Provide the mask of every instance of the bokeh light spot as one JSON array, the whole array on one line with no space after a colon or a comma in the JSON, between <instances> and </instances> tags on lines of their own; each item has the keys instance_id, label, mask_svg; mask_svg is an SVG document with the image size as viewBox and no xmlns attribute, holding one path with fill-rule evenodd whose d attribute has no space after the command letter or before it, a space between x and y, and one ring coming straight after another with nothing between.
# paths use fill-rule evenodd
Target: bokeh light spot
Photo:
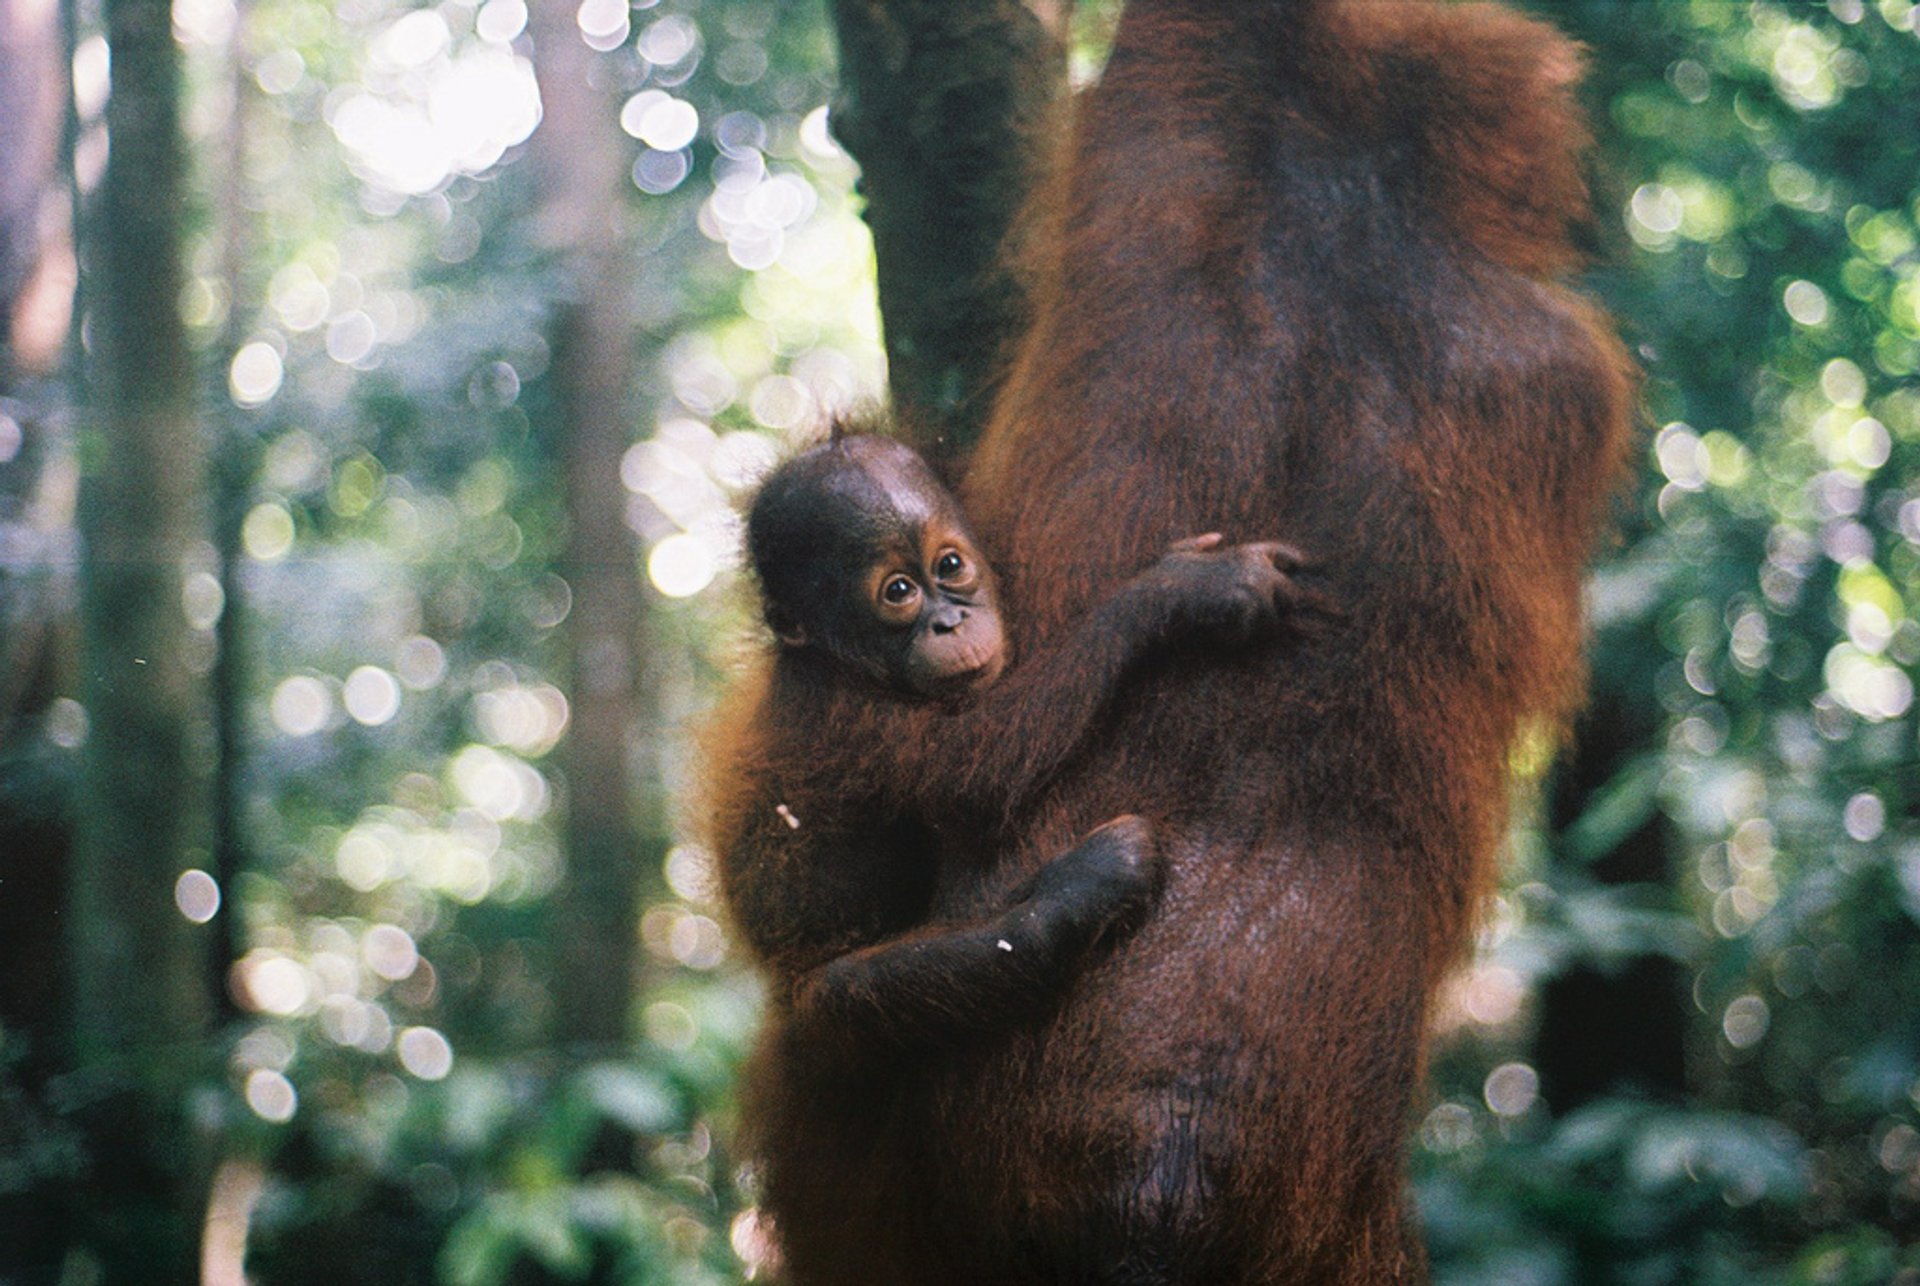
<instances>
[{"instance_id":1,"label":"bokeh light spot","mask_svg":"<svg viewBox=\"0 0 1920 1286\"><path fill-rule=\"evenodd\" d=\"M1820 382L1823 393L1838 407L1857 408L1864 404L1867 392L1866 376L1858 365L1844 358L1835 358L1823 368Z\"/></svg>"},{"instance_id":2,"label":"bokeh light spot","mask_svg":"<svg viewBox=\"0 0 1920 1286\"><path fill-rule=\"evenodd\" d=\"M636 123L635 136L649 146L662 151L676 151L689 145L697 135L700 122L698 111L691 103L675 98L668 97L647 107Z\"/></svg>"},{"instance_id":3,"label":"bokeh light spot","mask_svg":"<svg viewBox=\"0 0 1920 1286\"><path fill-rule=\"evenodd\" d=\"M311 267L304 263L297 262L285 266L275 273L268 286L268 302L284 326L297 333L309 330L325 321L331 309L331 299L327 287Z\"/></svg>"},{"instance_id":4,"label":"bokeh light spot","mask_svg":"<svg viewBox=\"0 0 1920 1286\"><path fill-rule=\"evenodd\" d=\"M263 341L252 341L242 346L232 360L229 371L229 391L235 403L243 407L256 407L270 400L280 388L284 373L282 359L273 346Z\"/></svg>"},{"instance_id":5,"label":"bokeh light spot","mask_svg":"<svg viewBox=\"0 0 1920 1286\"><path fill-rule=\"evenodd\" d=\"M396 1041L396 1053L402 1065L409 1073L422 1080L435 1081L444 1079L451 1070L454 1058L452 1047L444 1035L431 1027L410 1027L402 1030Z\"/></svg>"},{"instance_id":6,"label":"bokeh light spot","mask_svg":"<svg viewBox=\"0 0 1920 1286\"><path fill-rule=\"evenodd\" d=\"M108 98L110 79L110 51L105 37L95 34L81 40L75 49L72 60L72 80L75 110L82 122L99 116Z\"/></svg>"},{"instance_id":7,"label":"bokeh light spot","mask_svg":"<svg viewBox=\"0 0 1920 1286\"><path fill-rule=\"evenodd\" d=\"M375 60L394 70L416 69L427 65L447 49L451 38L445 19L432 9L417 9L406 13L395 21L374 41L370 51Z\"/></svg>"},{"instance_id":8,"label":"bokeh light spot","mask_svg":"<svg viewBox=\"0 0 1920 1286\"><path fill-rule=\"evenodd\" d=\"M395 666L399 679L410 688L417 690L428 689L438 685L445 677L447 667L444 651L436 641L423 635L414 635L400 644L395 657Z\"/></svg>"},{"instance_id":9,"label":"bokeh light spot","mask_svg":"<svg viewBox=\"0 0 1920 1286\"><path fill-rule=\"evenodd\" d=\"M211 921L218 912L221 904L221 893L218 883L207 872L196 869L187 869L177 878L174 889L174 900L182 915L192 922L203 924Z\"/></svg>"},{"instance_id":10,"label":"bokeh light spot","mask_svg":"<svg viewBox=\"0 0 1920 1286\"><path fill-rule=\"evenodd\" d=\"M1508 1118L1524 1115L1538 1101L1539 1077L1534 1068L1523 1062L1509 1062L1494 1068L1485 1079L1483 1093L1488 1107L1497 1115Z\"/></svg>"},{"instance_id":11,"label":"bokeh light spot","mask_svg":"<svg viewBox=\"0 0 1920 1286\"><path fill-rule=\"evenodd\" d=\"M392 674L382 668L371 665L358 667L349 674L343 686L342 696L343 704L350 717L363 725L376 726L389 722L398 712L401 702L400 686Z\"/></svg>"},{"instance_id":12,"label":"bokeh light spot","mask_svg":"<svg viewBox=\"0 0 1920 1286\"><path fill-rule=\"evenodd\" d=\"M686 901L697 904L708 902L716 896L717 882L713 857L707 850L693 845L681 844L670 849L663 863L664 878L675 895Z\"/></svg>"},{"instance_id":13,"label":"bokeh light spot","mask_svg":"<svg viewBox=\"0 0 1920 1286\"><path fill-rule=\"evenodd\" d=\"M1658 183L1641 185L1630 200L1634 218L1646 229L1657 234L1671 234L1680 228L1685 212L1683 199L1673 188Z\"/></svg>"},{"instance_id":14,"label":"bokeh light spot","mask_svg":"<svg viewBox=\"0 0 1920 1286\"><path fill-rule=\"evenodd\" d=\"M329 100L326 119L364 177L388 191L404 195L422 195L434 191L455 174L481 174L499 161L507 149L527 139L538 125L542 112L538 83L531 62L494 44L483 43L466 48L451 58L436 56L408 77L392 95L366 88ZM416 11L444 30L444 21L430 10ZM398 55L412 56L411 38L398 42Z\"/></svg>"},{"instance_id":15,"label":"bokeh light spot","mask_svg":"<svg viewBox=\"0 0 1920 1286\"><path fill-rule=\"evenodd\" d=\"M568 723L570 712L567 700L559 689L549 684L526 686L514 684L478 694L475 699L475 722L478 729L489 741L524 754L543 754L558 742Z\"/></svg>"},{"instance_id":16,"label":"bokeh light spot","mask_svg":"<svg viewBox=\"0 0 1920 1286\"><path fill-rule=\"evenodd\" d=\"M656 106L671 101L672 96L660 89L647 89L633 95L625 101L617 119L623 131L637 140L641 137L642 122L650 110Z\"/></svg>"},{"instance_id":17,"label":"bokeh light spot","mask_svg":"<svg viewBox=\"0 0 1920 1286\"><path fill-rule=\"evenodd\" d=\"M502 44L510 43L526 29L529 13L523 0L490 0L479 10L475 22L475 33L484 40Z\"/></svg>"},{"instance_id":18,"label":"bokeh light spot","mask_svg":"<svg viewBox=\"0 0 1920 1286\"><path fill-rule=\"evenodd\" d=\"M254 65L255 80L263 92L272 96L286 94L297 88L304 76L306 69L304 59L296 49L282 48L273 51L260 58Z\"/></svg>"},{"instance_id":19,"label":"bokeh light spot","mask_svg":"<svg viewBox=\"0 0 1920 1286\"><path fill-rule=\"evenodd\" d=\"M298 1095L292 1083L280 1072L263 1068L252 1071L246 1080L245 1097L249 1108L262 1119L274 1124L283 1124L291 1120L296 1113L298 1105Z\"/></svg>"},{"instance_id":20,"label":"bokeh light spot","mask_svg":"<svg viewBox=\"0 0 1920 1286\"><path fill-rule=\"evenodd\" d=\"M332 712L332 696L326 685L312 676L293 676L284 680L276 687L270 702L270 712L275 725L284 732L294 736L307 736L319 731L325 726Z\"/></svg>"},{"instance_id":21,"label":"bokeh light spot","mask_svg":"<svg viewBox=\"0 0 1920 1286\"><path fill-rule=\"evenodd\" d=\"M691 159L683 152L663 152L649 148L636 159L632 172L632 181L638 189L650 195L663 195L674 190L687 178L691 171Z\"/></svg>"},{"instance_id":22,"label":"bokeh light spot","mask_svg":"<svg viewBox=\"0 0 1920 1286\"><path fill-rule=\"evenodd\" d=\"M1885 805L1879 796L1871 792L1861 792L1851 797L1846 804L1843 815L1844 826L1849 836L1857 841L1868 842L1878 838L1884 830L1886 817Z\"/></svg>"},{"instance_id":23,"label":"bokeh light spot","mask_svg":"<svg viewBox=\"0 0 1920 1286\"><path fill-rule=\"evenodd\" d=\"M638 52L654 65L665 67L678 65L695 52L699 37L698 29L690 19L679 15L671 15L655 21L646 28L637 43Z\"/></svg>"},{"instance_id":24,"label":"bokeh light spot","mask_svg":"<svg viewBox=\"0 0 1920 1286\"><path fill-rule=\"evenodd\" d=\"M1723 1014L1722 1029L1727 1041L1737 1049L1750 1048L1764 1038L1770 1023L1770 1011L1766 1001L1757 995L1749 994L1737 998L1729 1004Z\"/></svg>"},{"instance_id":25,"label":"bokeh light spot","mask_svg":"<svg viewBox=\"0 0 1920 1286\"><path fill-rule=\"evenodd\" d=\"M631 31L630 9L627 0L583 0L576 13L576 20L583 40L589 47L602 52L613 49L624 43Z\"/></svg>"},{"instance_id":26,"label":"bokeh light spot","mask_svg":"<svg viewBox=\"0 0 1920 1286\"><path fill-rule=\"evenodd\" d=\"M371 927L361 941L361 955L368 968L382 978L392 981L405 979L414 973L419 963L419 956L415 940L404 930L389 923Z\"/></svg>"},{"instance_id":27,"label":"bokeh light spot","mask_svg":"<svg viewBox=\"0 0 1920 1286\"><path fill-rule=\"evenodd\" d=\"M277 561L289 552L295 536L295 525L291 515L283 505L269 501L255 506L244 520L242 530L242 543L249 557L262 562Z\"/></svg>"},{"instance_id":28,"label":"bokeh light spot","mask_svg":"<svg viewBox=\"0 0 1920 1286\"><path fill-rule=\"evenodd\" d=\"M711 584L717 573L716 563L704 541L691 534L679 533L665 538L655 545L648 558L648 577L661 593L671 598L684 598L696 594Z\"/></svg>"},{"instance_id":29,"label":"bokeh light spot","mask_svg":"<svg viewBox=\"0 0 1920 1286\"><path fill-rule=\"evenodd\" d=\"M537 771L515 757L483 745L468 745L456 755L449 766L449 774L455 787L486 817L496 822L514 818L530 819L545 814L548 798L546 783ZM477 901L485 892L484 882L481 887L469 900Z\"/></svg>"},{"instance_id":30,"label":"bokeh light spot","mask_svg":"<svg viewBox=\"0 0 1920 1286\"><path fill-rule=\"evenodd\" d=\"M375 323L368 313L355 309L332 321L326 332L325 345L329 357L338 362L349 365L363 360L372 352L377 338Z\"/></svg>"},{"instance_id":31,"label":"bokeh light spot","mask_svg":"<svg viewBox=\"0 0 1920 1286\"><path fill-rule=\"evenodd\" d=\"M182 582L182 608L189 623L197 630L211 629L218 621L224 610L225 594L218 579L209 572L193 572Z\"/></svg>"},{"instance_id":32,"label":"bokeh light spot","mask_svg":"<svg viewBox=\"0 0 1920 1286\"><path fill-rule=\"evenodd\" d=\"M170 8L175 37L184 43L216 46L225 43L230 37L236 24L238 15L233 0L175 0Z\"/></svg>"},{"instance_id":33,"label":"bokeh light spot","mask_svg":"<svg viewBox=\"0 0 1920 1286\"><path fill-rule=\"evenodd\" d=\"M713 969L725 959L726 943L724 934L717 922L705 915L689 914L678 917L668 931L668 951L676 961L690 968L701 970Z\"/></svg>"},{"instance_id":34,"label":"bokeh light spot","mask_svg":"<svg viewBox=\"0 0 1920 1286\"><path fill-rule=\"evenodd\" d=\"M1826 324L1830 311L1830 304L1826 292L1816 284L1808 281L1800 280L1790 284L1783 293L1783 304L1790 317L1796 322L1806 327L1816 327Z\"/></svg>"},{"instance_id":35,"label":"bokeh light spot","mask_svg":"<svg viewBox=\"0 0 1920 1286\"><path fill-rule=\"evenodd\" d=\"M255 1011L285 1016L296 1014L307 1005L312 994L310 980L306 970L296 961L274 951L254 950L234 964L238 991L246 1004Z\"/></svg>"},{"instance_id":36,"label":"bokeh light spot","mask_svg":"<svg viewBox=\"0 0 1920 1286\"><path fill-rule=\"evenodd\" d=\"M394 876L398 865L397 854L378 830L362 827L351 831L342 838L335 851L335 868L343 882L360 892L370 892Z\"/></svg>"},{"instance_id":37,"label":"bokeh light spot","mask_svg":"<svg viewBox=\"0 0 1920 1286\"><path fill-rule=\"evenodd\" d=\"M666 1049L683 1052L692 1048L698 1038L699 1027L692 1015L681 1005L668 1001L660 1001L646 1007L643 1017L643 1025L649 1039Z\"/></svg>"},{"instance_id":38,"label":"bokeh light spot","mask_svg":"<svg viewBox=\"0 0 1920 1286\"><path fill-rule=\"evenodd\" d=\"M1500 1026L1512 1021L1519 1013L1526 996L1525 984L1517 972L1504 966L1486 965L1472 968L1461 994L1461 1005L1476 1023L1487 1026Z\"/></svg>"}]
</instances>

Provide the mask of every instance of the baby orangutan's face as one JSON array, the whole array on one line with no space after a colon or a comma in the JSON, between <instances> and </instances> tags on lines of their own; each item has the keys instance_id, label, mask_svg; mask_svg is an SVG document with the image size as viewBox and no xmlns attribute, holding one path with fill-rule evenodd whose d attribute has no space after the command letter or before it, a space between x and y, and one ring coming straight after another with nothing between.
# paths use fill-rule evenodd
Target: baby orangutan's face
<instances>
[{"instance_id":1,"label":"baby orangutan's face","mask_svg":"<svg viewBox=\"0 0 1920 1286\"><path fill-rule=\"evenodd\" d=\"M817 647L895 691L922 699L955 701L995 681L1005 668L1006 650L991 571L977 552L958 505L913 452L883 439L857 438L839 444L846 462L821 481L809 503L815 505L820 527L810 545L829 602L789 605L773 619L776 633L789 647Z\"/></svg>"}]
</instances>

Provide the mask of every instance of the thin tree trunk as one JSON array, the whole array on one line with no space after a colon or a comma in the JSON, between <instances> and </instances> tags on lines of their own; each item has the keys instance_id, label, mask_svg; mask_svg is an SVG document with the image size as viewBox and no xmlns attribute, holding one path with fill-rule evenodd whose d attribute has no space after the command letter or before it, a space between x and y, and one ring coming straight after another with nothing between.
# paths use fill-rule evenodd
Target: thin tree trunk
<instances>
[{"instance_id":1,"label":"thin tree trunk","mask_svg":"<svg viewBox=\"0 0 1920 1286\"><path fill-rule=\"evenodd\" d=\"M1065 88L1065 46L1021 0L832 0L831 9L841 51L841 91L831 116L834 133L860 163L867 221L873 231L894 410L904 435L948 468L961 460L979 435L1002 353L1027 316L1021 281L1002 249L1035 171L1047 118Z\"/></svg>"},{"instance_id":2,"label":"thin tree trunk","mask_svg":"<svg viewBox=\"0 0 1920 1286\"><path fill-rule=\"evenodd\" d=\"M90 250L90 426L83 448L83 681L90 726L84 761L70 931L75 983L75 1054L89 1098L95 1211L90 1238L110 1281L187 1281L193 1278L204 1175L185 1104L205 1035L209 1009L196 932L173 906L174 881L206 859L206 696L204 679L191 668L181 589L191 548L205 539L205 445L194 411L193 370L180 314L183 156L179 132L180 67L168 0L108 0L105 10L113 64L108 120L111 152L100 200L82 232Z\"/></svg>"},{"instance_id":3,"label":"thin tree trunk","mask_svg":"<svg viewBox=\"0 0 1920 1286\"><path fill-rule=\"evenodd\" d=\"M1651 952L1599 962L1580 962L1554 975L1540 991L1540 1020L1532 1050L1543 1093L1556 1113L1566 1113L1608 1094L1624 1093L1665 1100L1676 1099L1686 1091L1686 970L1676 960ZM1655 639L1636 631L1622 636L1602 635L1597 645L1623 657L1656 658L1650 664L1615 664L1595 670L1590 705L1576 727L1573 751L1556 770L1549 800L1551 829L1563 835L1595 807L1597 799L1655 745L1665 714L1658 697L1657 664L1664 653ZM1673 897L1672 854L1677 847L1671 822L1658 810L1650 783L1637 821L1614 837L1604 853L1577 852L1574 873L1601 887L1637 887L1656 898Z\"/></svg>"},{"instance_id":4,"label":"thin tree trunk","mask_svg":"<svg viewBox=\"0 0 1920 1286\"><path fill-rule=\"evenodd\" d=\"M209 680L217 764L211 800L211 871L222 890L231 891L250 863L245 821L247 747L245 704L250 678L242 532L262 451L256 415L229 403L222 408L222 432L211 462L213 529L223 607L215 626L215 661ZM252 107L248 27L252 4L239 0L231 55L230 98L221 191L222 275L228 290L229 309L221 353L235 353L244 341L248 304L258 303L248 276L248 252L254 242L254 217L245 198L247 125ZM205 958L213 999L225 1019L239 1016L223 982L246 948L243 922L232 906L222 906Z\"/></svg>"},{"instance_id":5,"label":"thin tree trunk","mask_svg":"<svg viewBox=\"0 0 1920 1286\"><path fill-rule=\"evenodd\" d=\"M568 876L555 898L557 1036L562 1045L582 1050L619 1047L627 1041L634 994L642 838L635 814L636 784L629 751L642 716L640 632L644 607L619 468L636 416L627 376L633 365L633 269L625 247L621 224L628 159L617 128L617 104L595 88L590 78L597 56L581 42L572 5L537 4L534 31L545 117L531 148L542 188L541 235L560 254L569 289L550 329L554 432L563 472L568 532L560 570L574 595L566 632L572 720L563 750L568 805L566 829Z\"/></svg>"}]
</instances>

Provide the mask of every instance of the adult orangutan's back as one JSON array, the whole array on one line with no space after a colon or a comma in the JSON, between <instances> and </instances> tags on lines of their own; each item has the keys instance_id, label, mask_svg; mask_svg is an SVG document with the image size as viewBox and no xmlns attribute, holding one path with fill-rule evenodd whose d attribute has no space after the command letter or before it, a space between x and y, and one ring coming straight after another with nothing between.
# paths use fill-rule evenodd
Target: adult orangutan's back
<instances>
[{"instance_id":1,"label":"adult orangutan's back","mask_svg":"<svg viewBox=\"0 0 1920 1286\"><path fill-rule=\"evenodd\" d=\"M1024 649L1051 637L1178 537L1209 530L1299 544L1347 615L1332 626L1238 659L1174 658L1149 677L992 869L968 868L963 844L937 896L941 916L979 911L1088 826L1123 810L1148 815L1170 839L1168 887L1150 922L1085 980L1053 1022L878 1077L812 1119L830 1138L819 1210L791 1212L799 1281L934 1283L1405 1283L1425 1276L1403 1216L1401 1156L1432 984L1460 952L1503 820L1505 755L1526 723L1564 718L1579 688L1579 575L1625 440L1630 382L1622 352L1591 308L1551 282L1572 263L1566 225L1584 213L1573 49L1546 28L1497 8L1367 0L1133 0L1040 218L1038 312L966 485L966 503L1004 576Z\"/></svg>"}]
</instances>

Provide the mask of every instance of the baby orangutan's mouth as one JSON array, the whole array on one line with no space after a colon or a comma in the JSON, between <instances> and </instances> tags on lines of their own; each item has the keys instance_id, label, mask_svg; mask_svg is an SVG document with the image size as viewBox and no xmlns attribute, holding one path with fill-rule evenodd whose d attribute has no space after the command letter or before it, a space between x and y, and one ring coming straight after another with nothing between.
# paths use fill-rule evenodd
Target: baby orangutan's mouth
<instances>
[{"instance_id":1,"label":"baby orangutan's mouth","mask_svg":"<svg viewBox=\"0 0 1920 1286\"><path fill-rule=\"evenodd\" d=\"M1006 666L1005 637L996 618L990 611L978 610L958 621L958 628L920 635L911 651L908 684L920 696L945 701L960 700L998 680Z\"/></svg>"},{"instance_id":2,"label":"baby orangutan's mouth","mask_svg":"<svg viewBox=\"0 0 1920 1286\"><path fill-rule=\"evenodd\" d=\"M997 681L1004 669L1003 655L997 651L989 651L985 657L957 675L955 681L970 691L988 686Z\"/></svg>"},{"instance_id":3,"label":"baby orangutan's mouth","mask_svg":"<svg viewBox=\"0 0 1920 1286\"><path fill-rule=\"evenodd\" d=\"M928 677L921 689L925 694L942 701L963 703L998 680L1005 668L1004 654L997 648L986 645L957 649L943 659L939 674Z\"/></svg>"}]
</instances>

